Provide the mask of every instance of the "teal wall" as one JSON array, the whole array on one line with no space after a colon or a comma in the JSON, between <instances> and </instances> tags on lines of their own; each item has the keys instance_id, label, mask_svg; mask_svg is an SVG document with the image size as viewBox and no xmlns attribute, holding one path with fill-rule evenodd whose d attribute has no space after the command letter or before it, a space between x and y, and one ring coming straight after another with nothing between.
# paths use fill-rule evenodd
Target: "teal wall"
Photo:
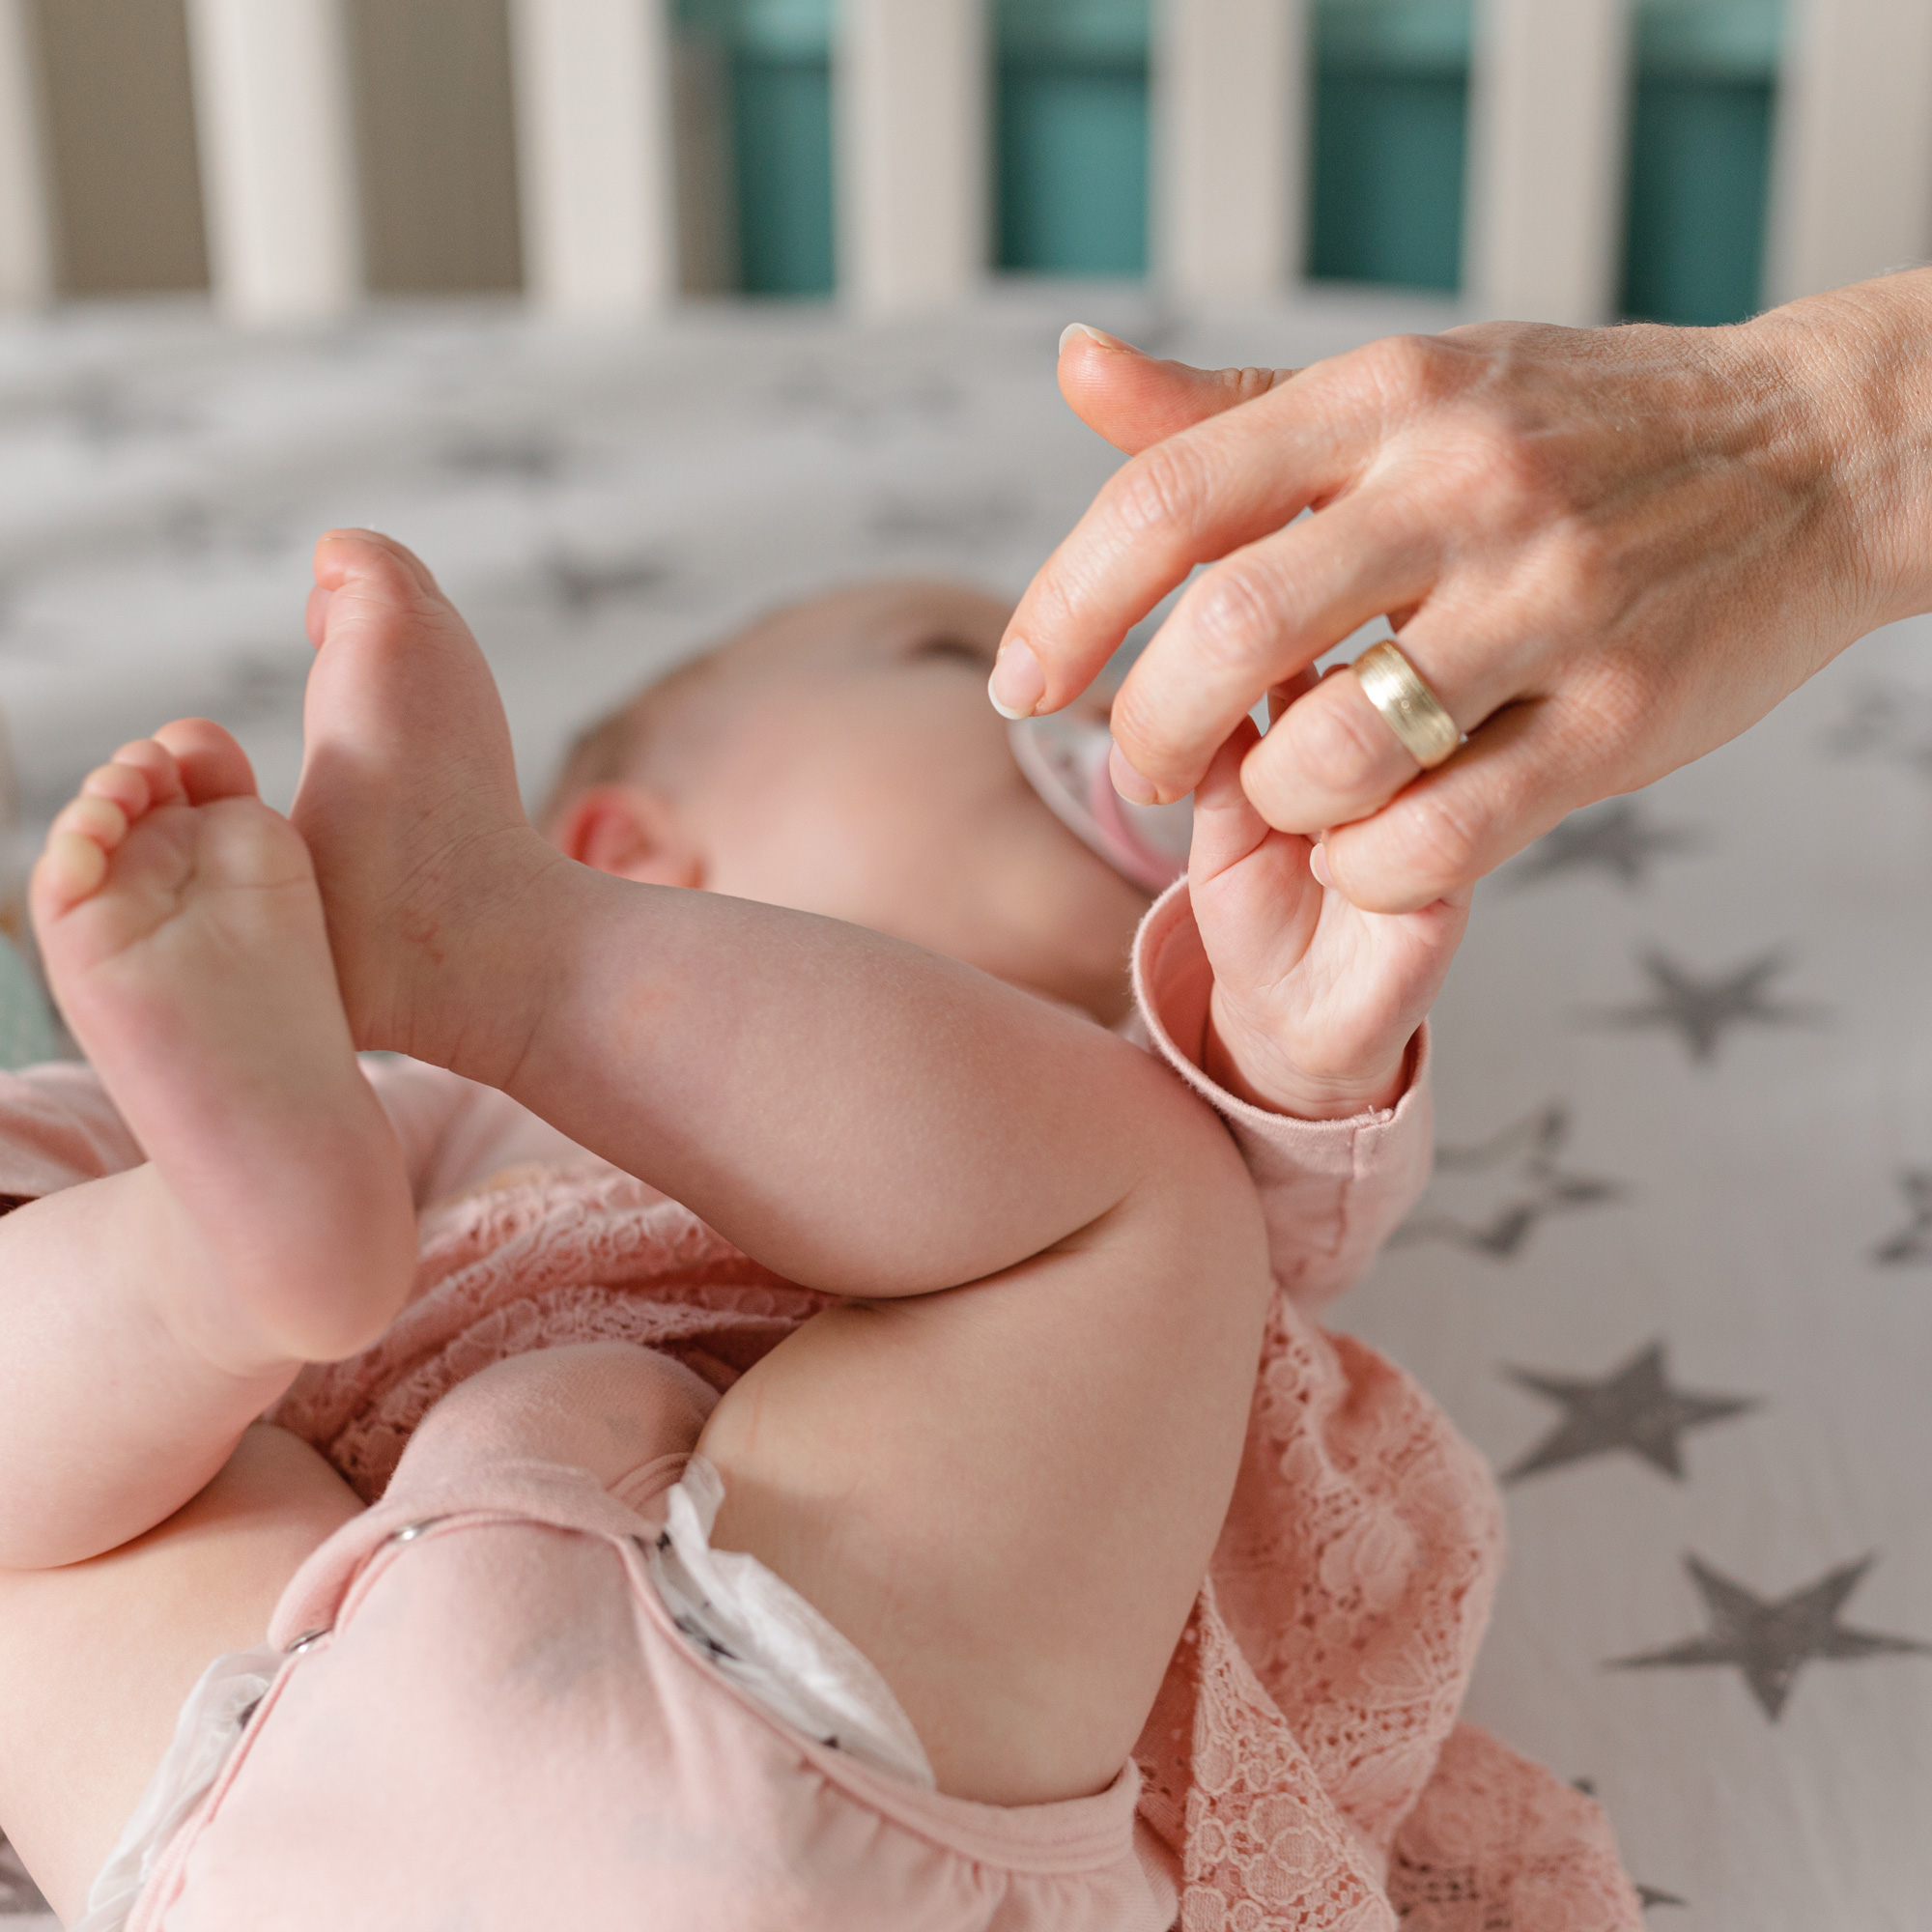
<instances>
[{"instance_id":1,"label":"teal wall","mask_svg":"<svg viewBox=\"0 0 1932 1932\"><path fill-rule=\"evenodd\" d=\"M732 155L738 193L739 285L749 295L823 298L835 290L835 260L831 52L834 0L676 0L679 28L722 42L728 63Z\"/></svg>"},{"instance_id":2,"label":"teal wall","mask_svg":"<svg viewBox=\"0 0 1932 1932\"><path fill-rule=\"evenodd\" d=\"M996 71L997 264L1004 270L1065 274L1141 276L1147 266L1150 0L996 0Z\"/></svg>"},{"instance_id":3,"label":"teal wall","mask_svg":"<svg viewBox=\"0 0 1932 1932\"><path fill-rule=\"evenodd\" d=\"M1715 325L1740 321L1760 307L1763 249L1777 64L1783 23L1781 0L1640 0L1636 18L1635 77L1627 194L1622 309L1630 317L1690 325Z\"/></svg>"},{"instance_id":4,"label":"teal wall","mask_svg":"<svg viewBox=\"0 0 1932 1932\"><path fill-rule=\"evenodd\" d=\"M1469 65L1473 24L1472 0L1319 0L1315 8L1315 86L1312 201L1308 271L1312 277L1452 291L1461 285Z\"/></svg>"}]
</instances>

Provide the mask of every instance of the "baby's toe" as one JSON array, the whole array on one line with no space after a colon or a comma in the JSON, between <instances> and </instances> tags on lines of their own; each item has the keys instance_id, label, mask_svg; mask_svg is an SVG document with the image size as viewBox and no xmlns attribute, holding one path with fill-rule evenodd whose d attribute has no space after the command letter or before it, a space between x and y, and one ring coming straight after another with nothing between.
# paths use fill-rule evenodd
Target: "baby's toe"
<instances>
[{"instance_id":1,"label":"baby's toe","mask_svg":"<svg viewBox=\"0 0 1932 1932\"><path fill-rule=\"evenodd\" d=\"M130 767L140 772L147 781L149 810L185 801L185 792L178 761L167 748L152 737L125 744L113 755L110 764L117 767Z\"/></svg>"},{"instance_id":2,"label":"baby's toe","mask_svg":"<svg viewBox=\"0 0 1932 1932\"><path fill-rule=\"evenodd\" d=\"M117 760L96 768L83 779L79 796L103 800L118 807L129 822L142 816L153 807L154 795L148 774L138 766Z\"/></svg>"},{"instance_id":3,"label":"baby's toe","mask_svg":"<svg viewBox=\"0 0 1932 1932\"><path fill-rule=\"evenodd\" d=\"M197 806L229 797L256 795L257 785L250 762L238 741L222 726L207 719L191 718L174 721L156 731L156 740L176 760L188 802Z\"/></svg>"},{"instance_id":4,"label":"baby's toe","mask_svg":"<svg viewBox=\"0 0 1932 1932\"><path fill-rule=\"evenodd\" d=\"M54 833L79 836L92 841L104 853L111 854L126 839L131 814L112 798L83 793L71 802L55 818L52 829Z\"/></svg>"}]
</instances>

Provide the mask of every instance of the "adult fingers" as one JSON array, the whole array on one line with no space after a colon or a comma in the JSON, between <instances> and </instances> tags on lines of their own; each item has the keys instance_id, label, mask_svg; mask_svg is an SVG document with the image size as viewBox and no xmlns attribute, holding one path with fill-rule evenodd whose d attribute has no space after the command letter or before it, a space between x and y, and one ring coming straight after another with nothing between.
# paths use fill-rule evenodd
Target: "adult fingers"
<instances>
[{"instance_id":1,"label":"adult fingers","mask_svg":"<svg viewBox=\"0 0 1932 1932\"><path fill-rule=\"evenodd\" d=\"M1116 783L1125 796L1144 802L1180 797L1193 787L1213 752L1263 693L1290 678L1363 623L1396 604L1413 601L1428 591L1437 564L1435 543L1418 525L1399 523L1390 509L1366 494L1345 497L1317 516L1243 548L1192 583L1122 684L1112 708ZM1289 710L1288 717L1322 695L1317 690Z\"/></svg>"},{"instance_id":2,"label":"adult fingers","mask_svg":"<svg viewBox=\"0 0 1932 1932\"><path fill-rule=\"evenodd\" d=\"M1417 776L1420 767L1369 699L1350 668L1337 667L1310 694L1287 708L1243 766L1243 785L1251 801L1276 829L1313 835L1364 817L1377 810ZM1534 644L1510 645L1491 631L1474 649L1465 636L1444 635L1453 621L1428 608L1398 637L1398 646L1463 732L1472 732L1489 717L1529 688L1537 672Z\"/></svg>"},{"instance_id":3,"label":"adult fingers","mask_svg":"<svg viewBox=\"0 0 1932 1932\"><path fill-rule=\"evenodd\" d=\"M1118 470L1034 579L1009 623L989 690L997 705L1012 717L1058 709L1085 688L1136 622L1194 568L1278 530L1312 503L1335 495L1350 483L1378 441L1381 405L1374 388L1322 382L1314 371L1153 444ZM1227 731L1199 747L1190 783Z\"/></svg>"},{"instance_id":4,"label":"adult fingers","mask_svg":"<svg viewBox=\"0 0 1932 1932\"><path fill-rule=\"evenodd\" d=\"M1485 724L1448 763L1415 781L1374 815L1327 831L1322 851L1337 887L1357 907L1370 912L1403 913L1467 893L1482 876L1560 821L1575 807L1607 789L1579 765L1575 750L1577 724L1558 702L1546 699L1513 704Z\"/></svg>"},{"instance_id":5,"label":"adult fingers","mask_svg":"<svg viewBox=\"0 0 1932 1932\"><path fill-rule=\"evenodd\" d=\"M1106 332L1078 323L1069 325L1061 337L1057 372L1063 395L1079 418L1125 454L1134 455L1157 441L1286 384L1296 372L1289 369L1249 368L1204 370L1179 362L1153 358Z\"/></svg>"}]
</instances>

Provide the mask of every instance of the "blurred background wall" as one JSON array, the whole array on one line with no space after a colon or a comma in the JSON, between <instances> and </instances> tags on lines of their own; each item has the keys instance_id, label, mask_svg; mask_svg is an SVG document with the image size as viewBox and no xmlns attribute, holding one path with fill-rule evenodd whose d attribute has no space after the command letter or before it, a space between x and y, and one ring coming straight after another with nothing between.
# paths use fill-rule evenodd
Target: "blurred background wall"
<instances>
[{"instance_id":1,"label":"blurred background wall","mask_svg":"<svg viewBox=\"0 0 1932 1932\"><path fill-rule=\"evenodd\" d=\"M0 0L0 292L15 301L211 287L238 315L322 314L375 294L526 290L552 306L640 314L681 294L849 299L873 310L927 306L1002 273L1153 279L1192 298L1251 297L1334 282L1459 293L1475 311L1579 322L1626 316L1705 325L1932 252L1932 8L1923 0ZM319 259L275 270L275 249Z\"/></svg>"}]
</instances>

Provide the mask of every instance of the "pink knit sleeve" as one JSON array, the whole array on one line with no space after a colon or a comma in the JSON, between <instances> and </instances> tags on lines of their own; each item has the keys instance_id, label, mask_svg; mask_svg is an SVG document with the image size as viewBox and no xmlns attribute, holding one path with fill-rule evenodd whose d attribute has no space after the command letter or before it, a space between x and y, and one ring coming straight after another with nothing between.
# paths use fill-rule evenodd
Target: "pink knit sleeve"
<instances>
[{"instance_id":1,"label":"pink knit sleeve","mask_svg":"<svg viewBox=\"0 0 1932 1932\"><path fill-rule=\"evenodd\" d=\"M1395 1107L1338 1121L1311 1122L1278 1115L1236 1098L1207 1076L1201 1066L1212 976L1182 880L1160 897L1143 922L1134 950L1133 979L1144 1043L1164 1058L1227 1121L1261 1192L1276 1282L1302 1310L1313 1313L1334 1298L1363 1272L1387 1236L1419 1196L1428 1179L1432 1151L1432 1113L1428 1080L1430 1044L1426 1026L1411 1050L1409 1084Z\"/></svg>"}]
</instances>

